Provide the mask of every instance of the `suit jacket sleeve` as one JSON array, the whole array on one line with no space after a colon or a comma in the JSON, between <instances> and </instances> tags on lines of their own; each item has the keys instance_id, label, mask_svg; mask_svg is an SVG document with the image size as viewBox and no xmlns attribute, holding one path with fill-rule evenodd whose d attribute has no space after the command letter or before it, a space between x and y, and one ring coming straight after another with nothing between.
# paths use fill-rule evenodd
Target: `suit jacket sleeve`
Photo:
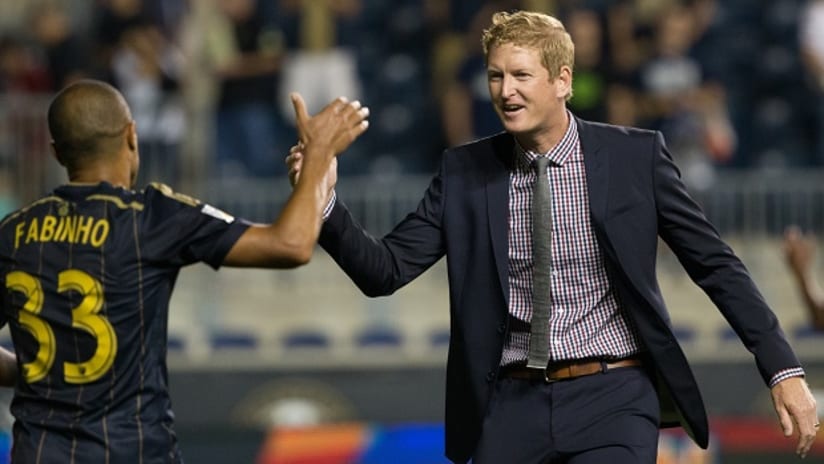
<instances>
[{"instance_id":1,"label":"suit jacket sleeve","mask_svg":"<svg viewBox=\"0 0 824 464\"><path fill-rule=\"evenodd\" d=\"M445 249L442 226L444 203L444 168L442 167L430 184L416 210L408 215L388 234L382 238L373 237L355 220L339 197L329 217L322 227L319 243L367 297L389 295L424 272L444 255Z\"/></svg>"},{"instance_id":2,"label":"suit jacket sleeve","mask_svg":"<svg viewBox=\"0 0 824 464\"><path fill-rule=\"evenodd\" d=\"M675 254L691 278L710 298L741 339L748 350L754 355L760 373L766 384L779 370L801 366L789 345L775 315L768 306L744 265L727 244L722 241L717 232L687 192L661 134L657 132L654 142L654 187L659 233Z\"/></svg>"}]
</instances>

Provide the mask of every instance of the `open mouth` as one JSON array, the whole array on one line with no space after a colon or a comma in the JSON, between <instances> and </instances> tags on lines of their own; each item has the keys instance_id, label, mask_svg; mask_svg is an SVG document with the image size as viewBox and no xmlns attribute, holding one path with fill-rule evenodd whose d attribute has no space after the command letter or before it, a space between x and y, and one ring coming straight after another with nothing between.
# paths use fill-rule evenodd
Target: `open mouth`
<instances>
[{"instance_id":1,"label":"open mouth","mask_svg":"<svg viewBox=\"0 0 824 464\"><path fill-rule=\"evenodd\" d=\"M501 107L503 113L508 116L513 116L524 110L524 106L521 105L507 104Z\"/></svg>"}]
</instances>

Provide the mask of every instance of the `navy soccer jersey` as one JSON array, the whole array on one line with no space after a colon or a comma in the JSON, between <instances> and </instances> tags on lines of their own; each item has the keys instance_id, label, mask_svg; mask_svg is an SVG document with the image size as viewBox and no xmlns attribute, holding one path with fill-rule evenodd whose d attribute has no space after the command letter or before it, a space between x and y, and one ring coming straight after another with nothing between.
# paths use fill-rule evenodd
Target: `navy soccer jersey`
<instances>
[{"instance_id":1,"label":"navy soccer jersey","mask_svg":"<svg viewBox=\"0 0 824 464\"><path fill-rule=\"evenodd\" d=\"M166 349L169 300L181 266L203 261L216 269L248 224L194 199L175 193L162 184L153 184L139 193L103 183L95 185L66 185L0 221L0 283L2 290L0 323L9 325L20 369L11 411L15 418L12 461L23 463L175 463L181 461L173 426L173 415L167 387Z\"/></svg>"}]
</instances>

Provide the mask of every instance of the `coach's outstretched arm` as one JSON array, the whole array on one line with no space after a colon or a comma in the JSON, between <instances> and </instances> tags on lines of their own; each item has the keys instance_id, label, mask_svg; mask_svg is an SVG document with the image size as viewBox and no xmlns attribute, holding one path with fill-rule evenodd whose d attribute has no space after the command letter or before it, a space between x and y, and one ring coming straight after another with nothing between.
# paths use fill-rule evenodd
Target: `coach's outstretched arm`
<instances>
[{"instance_id":1,"label":"coach's outstretched arm","mask_svg":"<svg viewBox=\"0 0 824 464\"><path fill-rule=\"evenodd\" d=\"M303 98L294 92L291 96L297 118L298 137L303 148L303 173L287 202L277 219L269 225L255 225L244 232L225 258L223 264L228 266L285 268L294 267L307 263L310 259L320 231L322 211L334 179L327 173L336 156L343 151L368 128L368 109L355 102L349 103L345 98L338 98L313 117L308 115Z\"/></svg>"}]
</instances>

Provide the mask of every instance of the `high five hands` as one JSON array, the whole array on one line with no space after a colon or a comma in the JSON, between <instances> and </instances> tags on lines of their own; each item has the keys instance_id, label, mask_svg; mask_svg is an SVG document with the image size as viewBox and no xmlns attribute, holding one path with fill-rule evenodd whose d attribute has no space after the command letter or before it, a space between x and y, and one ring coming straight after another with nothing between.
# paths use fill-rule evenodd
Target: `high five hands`
<instances>
[{"instance_id":1,"label":"high five hands","mask_svg":"<svg viewBox=\"0 0 824 464\"><path fill-rule=\"evenodd\" d=\"M295 110L298 135L298 144L292 147L285 161L289 167L289 178L292 185L296 184L303 164L310 162L313 156L323 156L313 154L306 148L311 146L328 147L332 152L325 152L331 164L330 171L336 171L336 156L345 150L355 140L368 129L369 125L367 118L369 114L369 107L363 107L358 100L350 102L344 97L339 97L330 103L314 116L309 116L303 99L297 92L290 95Z\"/></svg>"}]
</instances>

